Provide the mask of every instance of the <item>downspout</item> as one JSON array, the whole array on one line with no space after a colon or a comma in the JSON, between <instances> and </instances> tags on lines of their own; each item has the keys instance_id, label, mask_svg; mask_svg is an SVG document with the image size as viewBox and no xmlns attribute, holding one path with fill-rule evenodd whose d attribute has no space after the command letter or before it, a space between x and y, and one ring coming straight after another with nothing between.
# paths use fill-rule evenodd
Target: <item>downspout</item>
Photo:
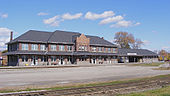
<instances>
[{"instance_id":1,"label":"downspout","mask_svg":"<svg viewBox=\"0 0 170 96\"><path fill-rule=\"evenodd\" d=\"M48 53L47 55L48 51L48 49L49 45L48 47L49 40L53 35L55 32L52 32L52 33L47 40L46 45L46 50L45 54L47 62L47 66L49 64L48 57Z\"/></svg>"}]
</instances>

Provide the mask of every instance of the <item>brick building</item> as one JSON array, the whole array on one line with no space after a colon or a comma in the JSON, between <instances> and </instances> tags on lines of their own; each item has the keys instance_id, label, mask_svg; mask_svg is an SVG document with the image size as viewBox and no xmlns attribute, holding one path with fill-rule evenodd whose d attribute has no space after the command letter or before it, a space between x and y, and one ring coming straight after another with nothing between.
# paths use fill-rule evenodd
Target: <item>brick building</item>
<instances>
[{"instance_id":1,"label":"brick building","mask_svg":"<svg viewBox=\"0 0 170 96\"><path fill-rule=\"evenodd\" d=\"M47 32L41 31L31 30L27 32L18 37L13 40L12 37L12 32L11 35L11 41L7 43L8 45L8 52L4 54L8 56L8 65L11 66L24 66L29 65L27 66L36 65L56 65L77 64L111 64L116 63L118 62L117 58L119 57L118 47L117 46L101 37L95 36L86 35L76 32L71 32L61 31L57 30L53 32ZM156 54L152 54L150 55L157 56L157 54Z\"/></svg>"},{"instance_id":2,"label":"brick building","mask_svg":"<svg viewBox=\"0 0 170 96\"><path fill-rule=\"evenodd\" d=\"M7 66L7 56L2 54L2 52L0 52L0 66Z\"/></svg>"}]
</instances>

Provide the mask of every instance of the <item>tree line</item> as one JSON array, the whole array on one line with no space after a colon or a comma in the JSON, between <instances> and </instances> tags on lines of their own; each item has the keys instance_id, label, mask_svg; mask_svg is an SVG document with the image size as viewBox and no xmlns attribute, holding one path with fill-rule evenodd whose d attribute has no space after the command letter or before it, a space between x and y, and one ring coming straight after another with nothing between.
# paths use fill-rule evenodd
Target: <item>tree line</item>
<instances>
[{"instance_id":1,"label":"tree line","mask_svg":"<svg viewBox=\"0 0 170 96\"><path fill-rule=\"evenodd\" d=\"M142 41L140 40L142 39L136 38L133 36L134 35L127 32L119 32L115 33L115 35L114 40L115 38L114 42L121 48L134 49L140 49L143 44L144 46L144 42ZM158 54L159 56L159 60L162 61L169 61L170 59L170 53L164 50L160 50L160 51L155 50L154 52Z\"/></svg>"}]
</instances>

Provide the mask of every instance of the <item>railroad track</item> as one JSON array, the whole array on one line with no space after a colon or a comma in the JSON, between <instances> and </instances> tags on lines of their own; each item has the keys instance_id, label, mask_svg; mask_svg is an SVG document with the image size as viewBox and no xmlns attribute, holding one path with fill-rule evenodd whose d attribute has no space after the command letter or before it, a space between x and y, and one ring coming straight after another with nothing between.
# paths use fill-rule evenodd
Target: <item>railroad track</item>
<instances>
[{"instance_id":1,"label":"railroad track","mask_svg":"<svg viewBox=\"0 0 170 96\"><path fill-rule=\"evenodd\" d=\"M103 94L112 95L112 96L116 94L120 94L127 93L131 92L142 91L150 89L160 88L165 86L170 85L170 76L166 76L168 77L156 78L149 79L143 80L135 81L124 83L118 84L106 85L98 86L88 87L74 88L58 90L51 90L43 91L31 92L15 93L3 94L3 96L97 96Z\"/></svg>"}]
</instances>

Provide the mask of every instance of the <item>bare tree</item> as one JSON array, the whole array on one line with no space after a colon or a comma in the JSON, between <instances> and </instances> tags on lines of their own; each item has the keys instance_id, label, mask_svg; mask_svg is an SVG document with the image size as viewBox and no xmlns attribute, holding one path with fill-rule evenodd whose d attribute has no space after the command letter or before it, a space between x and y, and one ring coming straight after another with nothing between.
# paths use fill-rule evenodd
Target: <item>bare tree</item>
<instances>
[{"instance_id":1,"label":"bare tree","mask_svg":"<svg viewBox=\"0 0 170 96\"><path fill-rule=\"evenodd\" d=\"M140 49L141 47L142 44L143 46L143 42L139 39L135 39L134 43L132 44L132 48L135 49Z\"/></svg>"},{"instance_id":2,"label":"bare tree","mask_svg":"<svg viewBox=\"0 0 170 96\"><path fill-rule=\"evenodd\" d=\"M128 32L117 32L115 35L114 40L115 38L115 44L116 42L119 46L120 45L121 48L130 48L130 45L134 43L134 36L132 34L128 34Z\"/></svg>"},{"instance_id":3,"label":"bare tree","mask_svg":"<svg viewBox=\"0 0 170 96\"><path fill-rule=\"evenodd\" d=\"M117 44L122 48L129 48L138 49L142 47L140 46L144 43L139 39L135 39L133 35L128 33L129 32L117 32L115 35L114 40L115 38L115 43Z\"/></svg>"}]
</instances>

